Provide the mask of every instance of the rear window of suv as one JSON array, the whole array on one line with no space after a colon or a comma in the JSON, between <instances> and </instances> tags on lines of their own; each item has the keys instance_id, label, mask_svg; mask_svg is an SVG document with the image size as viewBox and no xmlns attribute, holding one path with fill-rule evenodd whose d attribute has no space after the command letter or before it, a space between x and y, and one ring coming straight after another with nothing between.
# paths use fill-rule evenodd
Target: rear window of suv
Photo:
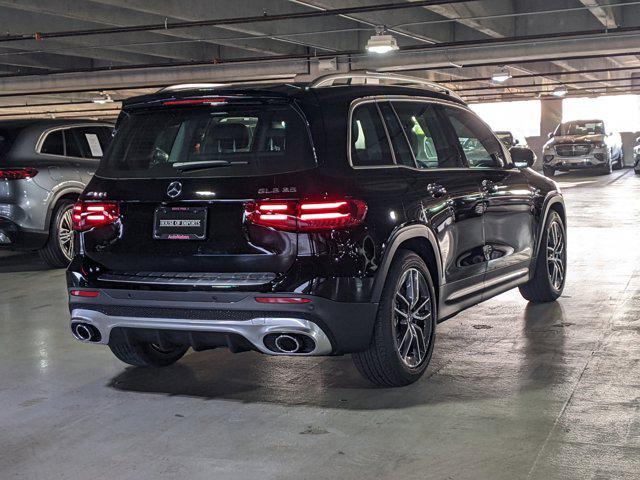
<instances>
[{"instance_id":1,"label":"rear window of suv","mask_svg":"<svg viewBox=\"0 0 640 480\"><path fill-rule=\"evenodd\" d=\"M0 129L0 155L4 155L8 153L11 149L16 138L21 131L18 129Z\"/></svg>"},{"instance_id":2,"label":"rear window of suv","mask_svg":"<svg viewBox=\"0 0 640 480\"><path fill-rule=\"evenodd\" d=\"M166 107L123 114L112 145L100 166L98 174L107 177L158 178L162 177L195 176L219 177L267 175L291 172L311 168L317 164L306 120L292 105L220 105L183 108Z\"/></svg>"}]
</instances>

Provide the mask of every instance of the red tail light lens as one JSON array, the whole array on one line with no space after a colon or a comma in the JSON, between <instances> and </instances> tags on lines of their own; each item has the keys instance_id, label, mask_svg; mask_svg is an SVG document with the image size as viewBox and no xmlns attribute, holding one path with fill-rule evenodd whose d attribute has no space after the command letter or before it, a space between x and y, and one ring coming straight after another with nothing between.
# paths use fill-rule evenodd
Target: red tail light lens
<instances>
[{"instance_id":1,"label":"red tail light lens","mask_svg":"<svg viewBox=\"0 0 640 480\"><path fill-rule=\"evenodd\" d=\"M272 227L279 230L307 232L347 228L359 225L364 219L368 208L363 201L350 199L341 200L313 202L309 201L297 202L290 201L276 202L262 202L247 204L246 209L246 214L249 222L258 225Z\"/></svg>"},{"instance_id":2,"label":"red tail light lens","mask_svg":"<svg viewBox=\"0 0 640 480\"><path fill-rule=\"evenodd\" d=\"M120 214L119 205L114 202L81 202L75 204L73 210L73 228L77 231L85 231L97 227L108 225L113 223L118 219Z\"/></svg>"},{"instance_id":3,"label":"red tail light lens","mask_svg":"<svg viewBox=\"0 0 640 480\"><path fill-rule=\"evenodd\" d=\"M255 301L259 303L268 304L302 304L311 303L311 299L299 297L255 297Z\"/></svg>"},{"instance_id":4,"label":"red tail light lens","mask_svg":"<svg viewBox=\"0 0 640 480\"><path fill-rule=\"evenodd\" d=\"M27 179L32 178L37 175L38 171L33 168L2 168L0 171L0 180L16 180Z\"/></svg>"},{"instance_id":5,"label":"red tail light lens","mask_svg":"<svg viewBox=\"0 0 640 480\"><path fill-rule=\"evenodd\" d=\"M79 290L71 290L69 295L75 296L91 298L96 298L100 295L100 291Z\"/></svg>"}]
</instances>

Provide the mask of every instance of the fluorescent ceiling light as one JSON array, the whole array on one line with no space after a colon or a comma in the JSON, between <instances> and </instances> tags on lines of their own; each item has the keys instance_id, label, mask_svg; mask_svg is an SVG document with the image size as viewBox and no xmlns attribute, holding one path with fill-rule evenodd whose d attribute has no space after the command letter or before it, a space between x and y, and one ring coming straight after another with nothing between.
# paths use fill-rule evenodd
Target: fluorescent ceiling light
<instances>
[{"instance_id":1,"label":"fluorescent ceiling light","mask_svg":"<svg viewBox=\"0 0 640 480\"><path fill-rule=\"evenodd\" d=\"M512 78L512 76L509 71L507 67L503 67L492 74L491 78L493 82L502 83L503 83Z\"/></svg>"},{"instance_id":2,"label":"fluorescent ceiling light","mask_svg":"<svg viewBox=\"0 0 640 480\"><path fill-rule=\"evenodd\" d=\"M367 43L366 48L367 51L372 53L383 54L393 51L399 50L399 48L396 39L391 35L387 34L384 27L376 27L376 33L371 36Z\"/></svg>"},{"instance_id":3,"label":"fluorescent ceiling light","mask_svg":"<svg viewBox=\"0 0 640 480\"><path fill-rule=\"evenodd\" d=\"M554 96L559 97L563 97L567 95L568 91L566 87L564 86L560 86L562 87L557 87L552 93Z\"/></svg>"},{"instance_id":4,"label":"fluorescent ceiling light","mask_svg":"<svg viewBox=\"0 0 640 480\"><path fill-rule=\"evenodd\" d=\"M93 103L100 104L113 103L113 100L109 94L103 92L101 97L93 98L92 101Z\"/></svg>"}]
</instances>

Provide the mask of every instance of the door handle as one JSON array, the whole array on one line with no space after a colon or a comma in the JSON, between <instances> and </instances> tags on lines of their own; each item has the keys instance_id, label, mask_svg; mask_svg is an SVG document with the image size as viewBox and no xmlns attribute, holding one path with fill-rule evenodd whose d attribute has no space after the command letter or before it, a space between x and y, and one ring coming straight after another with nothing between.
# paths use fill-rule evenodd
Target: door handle
<instances>
[{"instance_id":1,"label":"door handle","mask_svg":"<svg viewBox=\"0 0 640 480\"><path fill-rule=\"evenodd\" d=\"M447 191L445 187L439 184L435 183L431 183L427 185L427 190L430 195L434 198L438 198L442 197L446 195Z\"/></svg>"},{"instance_id":2,"label":"door handle","mask_svg":"<svg viewBox=\"0 0 640 480\"><path fill-rule=\"evenodd\" d=\"M487 193L496 193L498 190L500 185L493 182L493 181L486 179L484 179L481 184L482 188L483 191Z\"/></svg>"}]
</instances>

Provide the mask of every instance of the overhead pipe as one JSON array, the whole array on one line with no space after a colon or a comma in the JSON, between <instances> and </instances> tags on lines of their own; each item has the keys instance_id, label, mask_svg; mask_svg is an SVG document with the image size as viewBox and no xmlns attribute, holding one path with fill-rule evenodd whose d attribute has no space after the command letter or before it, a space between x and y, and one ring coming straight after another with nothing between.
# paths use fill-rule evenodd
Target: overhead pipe
<instances>
[{"instance_id":1,"label":"overhead pipe","mask_svg":"<svg viewBox=\"0 0 640 480\"><path fill-rule=\"evenodd\" d=\"M532 78L552 76L575 75L597 73L607 73L640 70L640 66L636 66L632 67L613 67L605 68L568 70L561 71L545 72L512 75L511 80L518 79ZM480 82L487 82L488 76L481 77L445 80L438 80L434 83L450 84ZM575 81L571 81L568 83L576 83ZM608 81L608 79L603 79L603 81ZM623 55L632 55L626 53ZM608 57L612 55L605 55Z\"/></svg>"},{"instance_id":2,"label":"overhead pipe","mask_svg":"<svg viewBox=\"0 0 640 480\"><path fill-rule=\"evenodd\" d=\"M546 86L552 86L557 87L557 84L543 84L539 83L517 84L508 83L510 84L505 84L476 87L470 87L458 89L454 89L455 92L475 91L488 90L519 88L539 87ZM557 81L561 84L586 84L591 83L614 82L629 81L629 78L614 78L610 79L600 79L578 80L574 80L563 82ZM614 84L613 88L617 88L619 86Z\"/></svg>"},{"instance_id":3,"label":"overhead pipe","mask_svg":"<svg viewBox=\"0 0 640 480\"><path fill-rule=\"evenodd\" d=\"M577 39L587 37L602 36L607 39L624 38L621 34L640 34L640 27L620 27L608 30L604 29L586 30L571 32L559 32L551 34L540 34L471 40L402 46L397 53L416 53L436 50L511 44L515 45L542 40L549 41L568 38ZM287 54L252 57L242 57L218 60L213 65L277 62L297 60L304 60L339 57L364 57L369 60L371 56L359 50L345 50L314 55L304 54ZM212 65L211 60L201 61L124 65L66 70L56 70L49 73L53 74L80 73L159 68L165 69L177 67ZM32 74L7 74L0 76L2 78L41 76L41 72ZM545 58L540 60L550 61Z\"/></svg>"}]
</instances>

